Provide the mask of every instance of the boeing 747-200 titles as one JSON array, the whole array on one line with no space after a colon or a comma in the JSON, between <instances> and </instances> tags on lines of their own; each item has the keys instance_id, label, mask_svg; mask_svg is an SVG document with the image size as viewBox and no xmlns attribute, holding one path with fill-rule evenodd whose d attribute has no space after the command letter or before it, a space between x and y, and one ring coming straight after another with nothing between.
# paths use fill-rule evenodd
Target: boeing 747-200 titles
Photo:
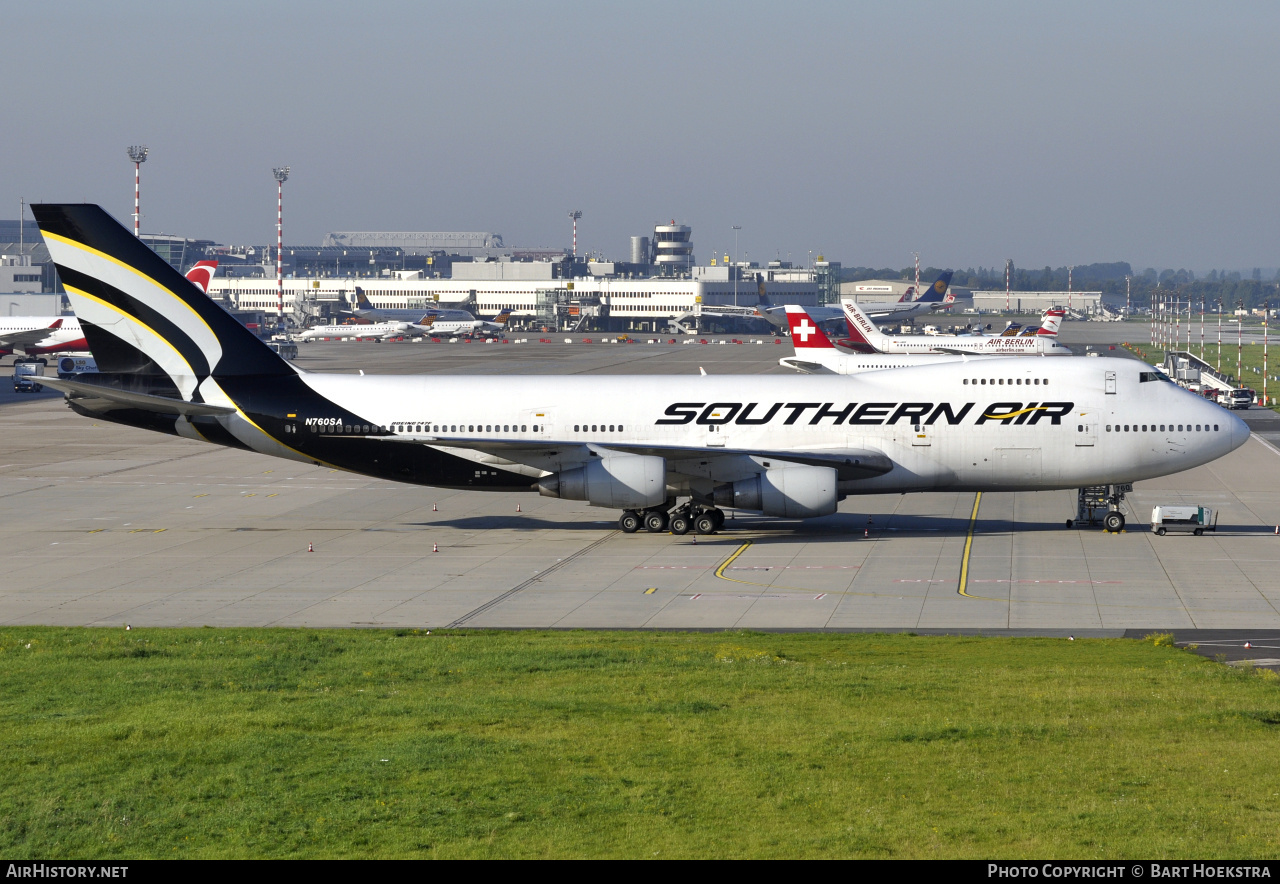
<instances>
[{"instance_id":1,"label":"boeing 747-200 titles","mask_svg":"<svg viewBox=\"0 0 1280 884\"><path fill-rule=\"evenodd\" d=\"M790 519L831 515L847 495L935 491L1038 490L1125 483L1175 473L1221 457L1244 443L1250 432L1241 420L1130 359L982 359L837 376L378 376L306 372L281 358L96 205L44 204L32 208L100 371L70 379L45 378L79 414L232 447L402 482L470 490L531 491L622 511L620 529L714 532L721 526L723 506ZM1104 522L1114 531L1123 526L1123 515L1113 510Z\"/></svg>"}]
</instances>

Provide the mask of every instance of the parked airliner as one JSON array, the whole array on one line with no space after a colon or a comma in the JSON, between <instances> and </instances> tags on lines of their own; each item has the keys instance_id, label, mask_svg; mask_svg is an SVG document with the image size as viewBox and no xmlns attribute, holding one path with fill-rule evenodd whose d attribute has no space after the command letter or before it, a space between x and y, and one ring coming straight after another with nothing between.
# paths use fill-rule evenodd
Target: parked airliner
<instances>
[{"instance_id":1,"label":"parked airliner","mask_svg":"<svg viewBox=\"0 0 1280 884\"><path fill-rule=\"evenodd\" d=\"M1124 483L1178 472L1219 458L1246 442L1250 432L1241 419L1173 384L1136 360L1013 358L974 360L836 376L378 376L306 372L283 360L96 205L44 204L31 207L101 371L71 379L46 379L79 414L298 461L404 482L461 489L538 492L622 511L621 530L716 532L725 506L787 519L831 515L846 495L934 491L1035 490ZM1104 521L1114 531L1124 525L1122 513L1113 510Z\"/></svg>"},{"instance_id":2,"label":"parked airliner","mask_svg":"<svg viewBox=\"0 0 1280 884\"><path fill-rule=\"evenodd\" d=\"M850 338L841 344L859 352L890 354L930 354L947 353L973 355L1018 355L1071 356L1070 349L1056 341L1056 324L1048 328L1043 327L1033 336L927 335L911 335L893 336L882 333L856 303L845 302L843 306Z\"/></svg>"}]
</instances>

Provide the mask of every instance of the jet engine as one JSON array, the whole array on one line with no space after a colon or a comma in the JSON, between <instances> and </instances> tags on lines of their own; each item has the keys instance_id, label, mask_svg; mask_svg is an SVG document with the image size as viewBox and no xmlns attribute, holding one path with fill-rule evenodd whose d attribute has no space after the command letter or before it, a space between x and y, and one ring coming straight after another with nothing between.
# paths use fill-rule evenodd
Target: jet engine
<instances>
[{"instance_id":1,"label":"jet engine","mask_svg":"<svg viewBox=\"0 0 1280 884\"><path fill-rule=\"evenodd\" d=\"M791 518L806 518L834 514L838 501L836 469L826 467L797 465L768 470L751 478L716 487L713 494L714 504L746 510L762 512L766 515Z\"/></svg>"},{"instance_id":2,"label":"jet engine","mask_svg":"<svg viewBox=\"0 0 1280 884\"><path fill-rule=\"evenodd\" d=\"M543 496L574 500L584 500L595 506L623 509L639 509L661 506L667 500L665 458L637 455L617 455L592 461L585 466L564 471L540 480L536 486Z\"/></svg>"}]
</instances>

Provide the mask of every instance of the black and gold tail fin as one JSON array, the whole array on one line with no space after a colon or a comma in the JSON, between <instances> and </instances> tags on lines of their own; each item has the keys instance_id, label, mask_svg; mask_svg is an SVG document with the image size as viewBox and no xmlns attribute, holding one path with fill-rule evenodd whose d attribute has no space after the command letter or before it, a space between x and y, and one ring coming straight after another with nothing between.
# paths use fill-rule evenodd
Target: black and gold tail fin
<instances>
[{"instance_id":1,"label":"black and gold tail fin","mask_svg":"<svg viewBox=\"0 0 1280 884\"><path fill-rule=\"evenodd\" d=\"M100 207L92 204L36 204L31 207L95 360L102 372L167 374L189 402L206 378L295 375L297 371Z\"/></svg>"}]
</instances>

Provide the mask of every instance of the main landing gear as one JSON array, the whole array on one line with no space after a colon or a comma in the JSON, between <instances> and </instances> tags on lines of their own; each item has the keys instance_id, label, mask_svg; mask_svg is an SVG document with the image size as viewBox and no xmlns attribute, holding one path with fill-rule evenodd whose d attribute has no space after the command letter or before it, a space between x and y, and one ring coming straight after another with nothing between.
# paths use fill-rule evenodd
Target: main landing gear
<instances>
[{"instance_id":1,"label":"main landing gear","mask_svg":"<svg viewBox=\"0 0 1280 884\"><path fill-rule=\"evenodd\" d=\"M691 502L669 510L651 509L638 512L633 510L624 511L618 520L618 527L625 533L635 533L642 527L650 533L661 533L669 529L673 534L683 535L692 531L704 535L714 534L722 528L725 520L724 512L717 508L698 505Z\"/></svg>"}]
</instances>

